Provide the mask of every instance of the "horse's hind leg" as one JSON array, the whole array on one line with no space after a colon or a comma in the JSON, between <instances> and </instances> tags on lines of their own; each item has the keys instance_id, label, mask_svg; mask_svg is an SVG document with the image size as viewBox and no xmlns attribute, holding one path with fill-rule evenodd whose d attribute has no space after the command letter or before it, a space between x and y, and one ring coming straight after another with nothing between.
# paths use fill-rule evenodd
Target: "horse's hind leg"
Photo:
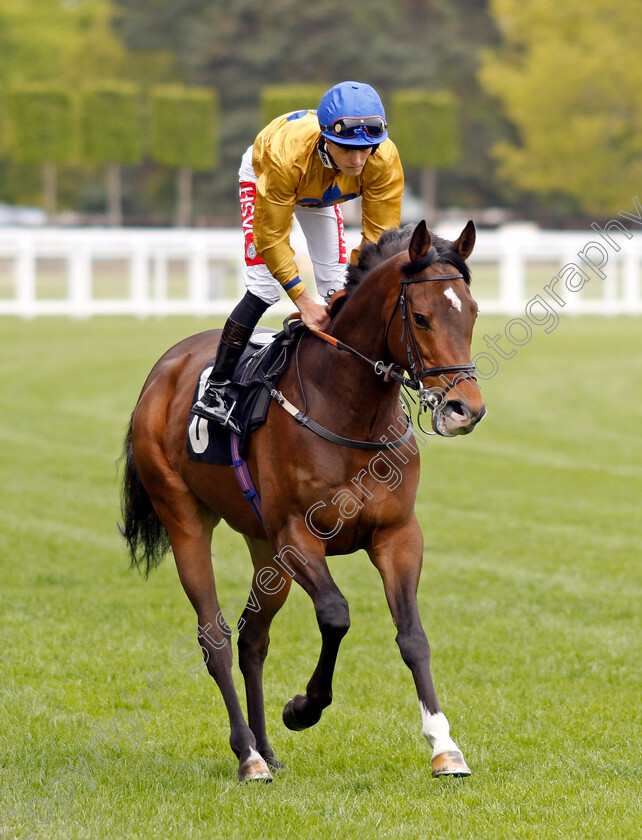
<instances>
[{"instance_id":1,"label":"horse's hind leg","mask_svg":"<svg viewBox=\"0 0 642 840\"><path fill-rule=\"evenodd\" d=\"M272 549L267 542L246 537L246 542L251 553L254 566L254 574L248 603L239 621L240 628L238 641L239 665L245 680L249 725L256 739L257 750L271 767L281 769L284 765L276 759L267 737L265 718L263 684L263 664L269 648L269 631L272 620L287 598L292 580L274 561Z\"/></svg>"},{"instance_id":2,"label":"horse's hind leg","mask_svg":"<svg viewBox=\"0 0 642 840\"><path fill-rule=\"evenodd\" d=\"M229 716L231 731L229 744L239 760L239 781L260 780L270 781L272 777L266 764L256 748L256 740L244 717L232 678L232 650L230 642L230 632L222 618L216 591L211 559L211 538L213 527L218 518L202 507L198 510L193 508L179 517L173 515L164 519L171 543L179 575L184 589L196 611L198 619L198 637L210 675L214 678L222 694Z\"/></svg>"},{"instance_id":3,"label":"horse's hind leg","mask_svg":"<svg viewBox=\"0 0 642 840\"><path fill-rule=\"evenodd\" d=\"M470 771L459 748L450 736L448 722L439 705L430 670L430 647L423 628L417 604L417 591L422 562L423 540L419 525L414 515L411 520L400 528L391 528L376 534L369 552L372 561L381 574L388 603L397 631L396 640L404 661L411 671L416 685L422 719L422 733L433 749L431 761L433 776L470 776Z\"/></svg>"}]
</instances>

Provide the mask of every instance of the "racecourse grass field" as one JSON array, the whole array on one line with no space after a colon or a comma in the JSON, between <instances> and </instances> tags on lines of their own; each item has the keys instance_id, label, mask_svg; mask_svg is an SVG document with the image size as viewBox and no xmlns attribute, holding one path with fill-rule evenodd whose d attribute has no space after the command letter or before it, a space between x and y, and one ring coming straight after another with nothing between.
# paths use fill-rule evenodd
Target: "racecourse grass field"
<instances>
[{"instance_id":1,"label":"racecourse grass field","mask_svg":"<svg viewBox=\"0 0 642 840\"><path fill-rule=\"evenodd\" d=\"M180 585L171 556L146 581L130 570L119 532L117 460L131 410L149 368L171 343L212 324L195 320L1 320L0 329L2 472L0 514L1 659L0 706L0 813L6 838L42 837L51 840L147 838L246 840L388 838L460 838L470 840L529 838L640 838L640 680L640 538L642 390L639 319L566 318L548 335L541 329L483 385L489 415L470 437L447 440L430 437L422 448L422 476L417 508L426 543L419 602L433 654L433 673L441 702L473 774L469 779L432 779L412 678L399 656L379 577L364 555L332 559L331 568L351 607L352 627L340 650L332 705L315 728L293 734L281 722L282 706L304 688L315 666L320 641L310 600L297 586L274 624L266 674L267 725L277 756L289 766L272 784L238 785L224 706L211 677L197 668L198 656L180 660L172 652L181 636L194 636L195 617ZM242 539L222 524L214 534L214 563L222 605L244 597L252 572ZM162 671L156 702L139 698L140 713L126 703ZM485 349L480 337L502 331L506 319L479 318L475 349Z\"/></svg>"}]
</instances>

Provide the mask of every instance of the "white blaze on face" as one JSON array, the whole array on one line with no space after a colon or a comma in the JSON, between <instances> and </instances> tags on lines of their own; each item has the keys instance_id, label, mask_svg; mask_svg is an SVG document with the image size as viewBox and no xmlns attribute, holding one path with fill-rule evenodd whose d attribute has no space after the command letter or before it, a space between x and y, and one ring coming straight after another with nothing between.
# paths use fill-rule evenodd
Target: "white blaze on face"
<instances>
[{"instance_id":1,"label":"white blaze on face","mask_svg":"<svg viewBox=\"0 0 642 840\"><path fill-rule=\"evenodd\" d=\"M460 311L461 311L461 302L455 291L449 287L444 291L444 295L450 300L453 307Z\"/></svg>"}]
</instances>

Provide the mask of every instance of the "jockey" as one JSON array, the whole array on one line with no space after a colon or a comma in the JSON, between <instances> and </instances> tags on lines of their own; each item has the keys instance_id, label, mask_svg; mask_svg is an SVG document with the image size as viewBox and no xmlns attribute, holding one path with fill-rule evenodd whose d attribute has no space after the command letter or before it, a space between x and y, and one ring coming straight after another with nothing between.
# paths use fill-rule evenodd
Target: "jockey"
<instances>
[{"instance_id":1,"label":"jockey","mask_svg":"<svg viewBox=\"0 0 642 840\"><path fill-rule=\"evenodd\" d=\"M239 171L242 224L245 238L245 271L246 294L232 312L224 326L214 366L202 398L191 408L194 413L239 431L224 391L232 378L235 366L262 314L280 298L281 287L295 303L306 326L324 330L330 320L328 307L315 301L300 278L289 241L293 214L301 225L311 258L317 291L327 304L333 293L344 286L347 257L340 203L362 196L362 241L350 256L354 263L364 242L376 242L385 229L399 227L404 178L398 151L388 136L385 112L379 94L367 84L345 81L329 89L322 98L317 111L305 110L283 115L267 125L244 154Z\"/></svg>"}]
</instances>

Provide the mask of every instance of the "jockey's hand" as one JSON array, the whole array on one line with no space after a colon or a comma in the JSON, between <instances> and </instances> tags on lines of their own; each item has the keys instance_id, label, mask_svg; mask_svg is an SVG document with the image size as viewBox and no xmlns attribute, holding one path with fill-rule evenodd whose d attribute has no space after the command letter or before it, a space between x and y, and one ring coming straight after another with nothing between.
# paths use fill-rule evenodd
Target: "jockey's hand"
<instances>
[{"instance_id":1,"label":"jockey's hand","mask_svg":"<svg viewBox=\"0 0 642 840\"><path fill-rule=\"evenodd\" d=\"M320 330L324 330L328 325L330 321L330 314L327 306L315 302L306 289L296 299L295 303L300 313L301 319L306 326Z\"/></svg>"}]
</instances>

